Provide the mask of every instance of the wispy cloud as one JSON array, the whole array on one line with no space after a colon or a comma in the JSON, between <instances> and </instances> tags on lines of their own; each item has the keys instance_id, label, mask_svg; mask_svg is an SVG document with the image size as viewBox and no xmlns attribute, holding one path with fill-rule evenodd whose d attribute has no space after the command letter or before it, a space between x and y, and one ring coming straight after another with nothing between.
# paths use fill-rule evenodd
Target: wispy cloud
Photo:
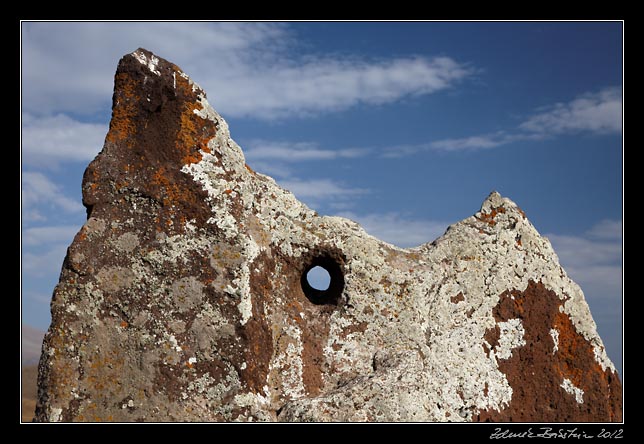
<instances>
[{"instance_id":1,"label":"wispy cloud","mask_svg":"<svg viewBox=\"0 0 644 444\"><path fill-rule=\"evenodd\" d=\"M381 156L387 158L403 157L426 151L452 152L459 151L475 151L489 149L521 141L536 140L541 140L565 134L587 133L592 134L608 134L621 132L622 111L621 88L612 87L593 93L586 93L567 103L560 103L542 109L526 119L512 132L504 131L488 134L483 134L464 137L443 139L421 144L396 146L387 148L382 152Z\"/></svg>"},{"instance_id":2,"label":"wispy cloud","mask_svg":"<svg viewBox=\"0 0 644 444\"><path fill-rule=\"evenodd\" d=\"M67 248L67 244L53 244L47 248L44 252L23 252L22 257L22 268L23 276L28 276L31 278L41 278L60 273L62 263L66 253Z\"/></svg>"},{"instance_id":3,"label":"wispy cloud","mask_svg":"<svg viewBox=\"0 0 644 444\"><path fill-rule=\"evenodd\" d=\"M503 132L497 132L499 133L472 136L463 138L456 138L444 139L426 143L407 145L403 145L388 147L382 150L381 157L388 158L395 158L404 157L426 151L448 152L463 151L473 151L494 148L510 142L510 139L514 140L514 137Z\"/></svg>"},{"instance_id":4,"label":"wispy cloud","mask_svg":"<svg viewBox=\"0 0 644 444\"><path fill-rule=\"evenodd\" d=\"M433 142L429 144L429 147L434 150L441 151L452 151L475 150L493 148L501 145L507 142L507 138L496 135L485 135L481 136L473 136L457 139L446 139Z\"/></svg>"},{"instance_id":5,"label":"wispy cloud","mask_svg":"<svg viewBox=\"0 0 644 444\"><path fill-rule=\"evenodd\" d=\"M63 114L58 114L53 116L37 117L25 112L22 116L22 157L24 164L36 167L55 168L62 162L87 162L97 155L102 148L107 128L106 124L83 123Z\"/></svg>"},{"instance_id":6,"label":"wispy cloud","mask_svg":"<svg viewBox=\"0 0 644 444\"><path fill-rule=\"evenodd\" d=\"M587 233L591 238L606 240L621 240L622 238L623 225L621 220L610 220L606 219L599 222L590 229Z\"/></svg>"},{"instance_id":7,"label":"wispy cloud","mask_svg":"<svg viewBox=\"0 0 644 444\"><path fill-rule=\"evenodd\" d=\"M618 133L622 132L622 107L621 88L611 87L597 92L585 94L567 103L559 103L547 108L523 122L519 127L522 130L529 132L549 135L554 134L562 134L582 132L587 132L599 134Z\"/></svg>"},{"instance_id":8,"label":"wispy cloud","mask_svg":"<svg viewBox=\"0 0 644 444\"><path fill-rule=\"evenodd\" d=\"M64 195L63 191L60 186L52 181L43 174L39 172L24 172L22 175L22 202L23 218L27 221L40 221L47 220L40 210L44 208L50 209L61 210L67 213L79 213L83 211L83 206L75 200Z\"/></svg>"},{"instance_id":9,"label":"wispy cloud","mask_svg":"<svg viewBox=\"0 0 644 444\"><path fill-rule=\"evenodd\" d=\"M615 298L621 294L622 260L622 249L621 220L602 220L581 235L569 235L547 234L562 264L572 279L579 283L589 299L606 299Z\"/></svg>"},{"instance_id":10,"label":"wispy cloud","mask_svg":"<svg viewBox=\"0 0 644 444\"><path fill-rule=\"evenodd\" d=\"M293 164L300 163L330 161L342 159L352 159L365 156L371 150L358 148L326 149L313 142L295 142L283 141L251 140L244 144L248 148L245 152L246 161L257 171L266 174L271 174L281 186L295 194L298 199L319 210L323 207L340 208L346 208L351 206L351 202L358 196L369 193L369 189L346 186L343 182L327 178L300 178Z\"/></svg>"},{"instance_id":11,"label":"wispy cloud","mask_svg":"<svg viewBox=\"0 0 644 444\"><path fill-rule=\"evenodd\" d=\"M368 193L368 190L364 189L348 187L342 184L329 179L314 179L310 180L295 179L291 180L280 180L279 184L294 194L299 198L304 200L335 199L342 199L351 198L357 195Z\"/></svg>"},{"instance_id":12,"label":"wispy cloud","mask_svg":"<svg viewBox=\"0 0 644 444\"><path fill-rule=\"evenodd\" d=\"M182 66L186 71L203 79L211 78L213 84L222 77L221 72L230 69L232 74L240 72L240 57L254 58L262 65L276 52L289 42L289 36L285 26L274 23L250 23L228 22L224 23L128 22L35 22L22 24L22 45L23 105L29 112L48 115L54 112L68 112L91 114L110 106L114 70L120 57L142 46ZM259 50L264 46L269 50L264 54ZM208 72L214 65L218 65L218 69Z\"/></svg>"},{"instance_id":13,"label":"wispy cloud","mask_svg":"<svg viewBox=\"0 0 644 444\"><path fill-rule=\"evenodd\" d=\"M364 229L370 234L382 240L403 248L417 246L434 240L443 234L449 225L448 223L441 221L414 218L393 212L383 213L357 214L353 212L341 212L336 215L353 220L361 224Z\"/></svg>"},{"instance_id":14,"label":"wispy cloud","mask_svg":"<svg viewBox=\"0 0 644 444\"><path fill-rule=\"evenodd\" d=\"M285 59L278 60L260 72L256 71L239 76L231 76L225 80L231 88L217 92L217 101L224 112L234 116L257 117L267 119L304 116L345 109L360 104L382 104L391 103L406 97L429 94L448 88L471 73L466 67L447 57L431 58L416 57L372 62L352 58L341 60L325 57L298 63Z\"/></svg>"},{"instance_id":15,"label":"wispy cloud","mask_svg":"<svg viewBox=\"0 0 644 444\"><path fill-rule=\"evenodd\" d=\"M247 160L252 161L256 161L275 160L288 163L319 160L332 160L344 158L354 158L361 157L367 154L370 150L357 148L349 148L333 150L320 148L318 144L313 142L292 142L282 141L252 140L245 143L245 155Z\"/></svg>"},{"instance_id":16,"label":"wispy cloud","mask_svg":"<svg viewBox=\"0 0 644 444\"><path fill-rule=\"evenodd\" d=\"M75 225L64 225L62 226L52 226L34 227L23 230L22 237L23 246L38 246L55 243L69 244L79 229L79 226Z\"/></svg>"},{"instance_id":17,"label":"wispy cloud","mask_svg":"<svg viewBox=\"0 0 644 444\"><path fill-rule=\"evenodd\" d=\"M448 57L409 57L375 60L355 56L339 57L326 54L307 54L298 43L297 34L288 25L272 23L194 23L28 23L23 25L23 104L27 111L34 113L70 112L90 114L108 106L111 97L112 75L118 58L139 46L143 46L178 64L209 92L211 101L224 116L270 119L307 116L351 107L360 104L381 104L394 102L406 97L429 94L449 88L472 73L471 68Z\"/></svg>"}]
</instances>

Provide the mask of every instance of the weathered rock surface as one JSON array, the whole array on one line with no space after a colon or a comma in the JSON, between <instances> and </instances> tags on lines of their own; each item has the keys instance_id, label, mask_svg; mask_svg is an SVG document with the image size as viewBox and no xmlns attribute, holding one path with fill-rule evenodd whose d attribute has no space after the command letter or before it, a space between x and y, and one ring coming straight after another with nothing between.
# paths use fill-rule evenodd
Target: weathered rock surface
<instances>
[{"instance_id":1,"label":"weathered rock surface","mask_svg":"<svg viewBox=\"0 0 644 444\"><path fill-rule=\"evenodd\" d=\"M39 368L38 421L621 421L621 383L608 357L580 288L568 278L548 240L540 236L515 203L493 192L475 215L451 226L441 238L416 248L402 249L376 239L351 220L319 216L270 179L246 166L242 151L230 137L226 122L211 108L202 89L176 66L141 49L121 58L115 78L112 119L103 150L87 168L83 183L83 201L89 217L69 248L51 305L52 323L45 339ZM312 290L303 276L314 264L326 268L333 278L327 292Z\"/></svg>"}]
</instances>

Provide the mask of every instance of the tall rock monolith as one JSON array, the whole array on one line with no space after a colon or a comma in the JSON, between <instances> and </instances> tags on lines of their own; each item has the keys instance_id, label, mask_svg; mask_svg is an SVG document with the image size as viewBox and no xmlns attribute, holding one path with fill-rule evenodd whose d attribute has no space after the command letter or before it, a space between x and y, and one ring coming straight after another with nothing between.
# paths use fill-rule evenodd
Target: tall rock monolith
<instances>
[{"instance_id":1,"label":"tall rock monolith","mask_svg":"<svg viewBox=\"0 0 644 444\"><path fill-rule=\"evenodd\" d=\"M178 67L142 48L121 58L115 77L112 118L102 151L88 166L81 186L88 219L69 247L51 303L52 323L45 337L40 367L36 421L621 421L621 381L604 348L581 289L565 274L548 240L540 236L517 205L496 193L490 194L476 214L451 226L438 240L406 250L378 240L348 219L320 216L270 179L247 166L241 148L231 139L226 121L208 104L205 92ZM314 265L327 269L331 279L328 290L314 290L305 276Z\"/></svg>"}]
</instances>

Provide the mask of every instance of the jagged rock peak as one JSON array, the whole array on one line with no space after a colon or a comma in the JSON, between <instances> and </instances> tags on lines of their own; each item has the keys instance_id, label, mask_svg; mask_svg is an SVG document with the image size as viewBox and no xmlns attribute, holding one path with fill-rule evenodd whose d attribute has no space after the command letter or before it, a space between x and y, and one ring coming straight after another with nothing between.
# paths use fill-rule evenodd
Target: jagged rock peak
<instances>
[{"instance_id":1,"label":"jagged rock peak","mask_svg":"<svg viewBox=\"0 0 644 444\"><path fill-rule=\"evenodd\" d=\"M202 89L176 66L142 48L122 58L116 71L112 118L102 151L89 165L83 179L83 199L89 217L70 245L51 304L52 322L44 342L39 371L37 421L621 421L621 383L599 337L581 289L565 274L548 240L540 236L517 205L493 192L475 215L451 226L439 239L412 249L401 249L370 236L356 223L339 217L320 217L272 180L246 166L241 148L231 139L225 121L211 108ZM307 282L307 272L316 265L325 268L332 278L328 290L316 290Z\"/></svg>"}]
</instances>

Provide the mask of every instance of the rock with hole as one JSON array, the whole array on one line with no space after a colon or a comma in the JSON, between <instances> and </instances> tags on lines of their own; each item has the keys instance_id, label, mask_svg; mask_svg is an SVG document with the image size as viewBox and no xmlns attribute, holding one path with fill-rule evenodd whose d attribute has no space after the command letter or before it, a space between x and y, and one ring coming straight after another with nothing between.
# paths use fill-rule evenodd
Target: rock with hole
<instances>
[{"instance_id":1,"label":"rock with hole","mask_svg":"<svg viewBox=\"0 0 644 444\"><path fill-rule=\"evenodd\" d=\"M318 216L272 179L246 166L242 150L231 138L226 123L210 105L203 90L178 67L142 48L121 58L115 77L112 118L103 149L85 170L82 188L88 219L69 248L51 304L52 322L45 339L39 370L37 421L621 421L621 383L607 355L580 288L566 275L551 246L513 202L492 192L475 215L451 226L439 240L406 250L375 239L350 219ZM315 266L329 272L328 288L315 288L306 277Z\"/></svg>"}]
</instances>

